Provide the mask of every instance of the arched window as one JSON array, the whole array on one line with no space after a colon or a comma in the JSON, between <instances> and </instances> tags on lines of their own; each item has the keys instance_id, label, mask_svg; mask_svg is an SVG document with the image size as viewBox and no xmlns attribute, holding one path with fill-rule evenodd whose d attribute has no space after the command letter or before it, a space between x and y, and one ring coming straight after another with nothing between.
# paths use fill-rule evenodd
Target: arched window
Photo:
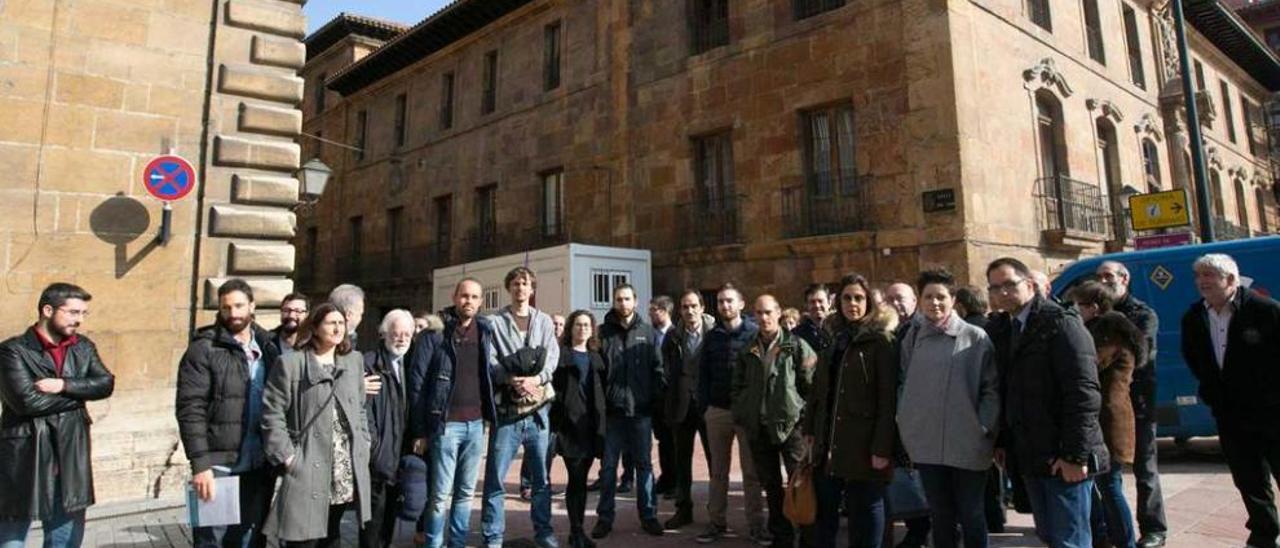
<instances>
[{"instance_id":1,"label":"arched window","mask_svg":"<svg viewBox=\"0 0 1280 548\"><path fill-rule=\"evenodd\" d=\"M1101 175L1100 186L1104 197L1119 195L1123 183L1120 171L1119 150L1115 126L1107 118L1099 118L1096 123L1097 139L1097 145L1101 162Z\"/></svg>"},{"instance_id":2,"label":"arched window","mask_svg":"<svg viewBox=\"0 0 1280 548\"><path fill-rule=\"evenodd\" d=\"M1262 232L1270 232L1270 229L1266 212L1266 194L1262 187L1255 187L1255 206L1257 215L1259 222L1259 227Z\"/></svg>"},{"instance_id":3,"label":"arched window","mask_svg":"<svg viewBox=\"0 0 1280 548\"><path fill-rule=\"evenodd\" d=\"M1246 192L1243 180L1235 180L1235 190L1236 214L1239 225L1243 228L1247 230L1250 226L1246 197Z\"/></svg>"},{"instance_id":4,"label":"arched window","mask_svg":"<svg viewBox=\"0 0 1280 548\"><path fill-rule=\"evenodd\" d=\"M1214 169L1209 169L1210 179L1210 191L1212 202L1212 210L1215 218L1221 219L1225 219L1225 206L1221 184L1220 176L1218 170Z\"/></svg>"},{"instance_id":5,"label":"arched window","mask_svg":"<svg viewBox=\"0 0 1280 548\"><path fill-rule=\"evenodd\" d=\"M1050 177L1065 176L1069 174L1066 159L1067 158L1061 104L1051 92L1045 89L1037 90L1035 100L1037 112L1037 134L1039 142L1039 156L1043 177Z\"/></svg>"},{"instance_id":6,"label":"arched window","mask_svg":"<svg viewBox=\"0 0 1280 548\"><path fill-rule=\"evenodd\" d=\"M1149 138L1142 139L1142 155L1146 182L1149 192L1157 192L1163 188L1158 149L1154 141Z\"/></svg>"}]
</instances>

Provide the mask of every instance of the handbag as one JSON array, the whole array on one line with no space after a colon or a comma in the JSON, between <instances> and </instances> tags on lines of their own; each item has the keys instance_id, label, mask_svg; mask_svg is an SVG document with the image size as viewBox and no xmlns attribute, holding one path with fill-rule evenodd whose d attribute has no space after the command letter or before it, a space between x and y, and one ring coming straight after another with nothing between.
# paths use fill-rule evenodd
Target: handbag
<instances>
[{"instance_id":1,"label":"handbag","mask_svg":"<svg viewBox=\"0 0 1280 548\"><path fill-rule=\"evenodd\" d=\"M789 477L785 488L783 508L785 516L797 527L812 525L816 520L817 505L815 488L813 482L813 467L810 461L807 459L799 465Z\"/></svg>"},{"instance_id":2,"label":"handbag","mask_svg":"<svg viewBox=\"0 0 1280 548\"><path fill-rule=\"evenodd\" d=\"M888 510L891 518L897 519L910 518L926 515L930 512L918 471L909 467L900 466L895 468L893 479L888 488L887 493Z\"/></svg>"}]
</instances>

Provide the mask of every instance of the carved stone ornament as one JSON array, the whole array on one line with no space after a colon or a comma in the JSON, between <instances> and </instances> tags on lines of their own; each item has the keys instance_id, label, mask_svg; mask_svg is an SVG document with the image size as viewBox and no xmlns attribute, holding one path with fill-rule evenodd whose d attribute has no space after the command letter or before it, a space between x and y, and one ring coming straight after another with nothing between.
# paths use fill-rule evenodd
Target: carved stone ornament
<instances>
[{"instance_id":1,"label":"carved stone ornament","mask_svg":"<svg viewBox=\"0 0 1280 548\"><path fill-rule=\"evenodd\" d=\"M1034 91L1044 88L1055 89L1064 98L1068 97L1074 92L1066 80L1063 74L1059 72L1053 58L1044 58L1039 63L1024 71L1024 88L1030 91Z\"/></svg>"},{"instance_id":2,"label":"carved stone ornament","mask_svg":"<svg viewBox=\"0 0 1280 548\"><path fill-rule=\"evenodd\" d=\"M1160 61L1163 69L1163 73L1166 83L1178 77L1181 72L1177 41L1170 4L1166 0L1160 8L1153 7L1154 19L1157 25L1159 33L1160 55Z\"/></svg>"},{"instance_id":3,"label":"carved stone ornament","mask_svg":"<svg viewBox=\"0 0 1280 548\"><path fill-rule=\"evenodd\" d=\"M1102 116L1110 119L1116 123L1122 122L1124 118L1123 114L1115 104L1109 100L1090 99L1086 100L1086 108L1091 111L1100 110Z\"/></svg>"},{"instance_id":4,"label":"carved stone ornament","mask_svg":"<svg viewBox=\"0 0 1280 548\"><path fill-rule=\"evenodd\" d=\"M1227 172L1229 179L1233 181L1238 181L1242 183L1248 181L1249 176L1247 167L1241 166L1237 166L1229 169Z\"/></svg>"},{"instance_id":5,"label":"carved stone ornament","mask_svg":"<svg viewBox=\"0 0 1280 548\"><path fill-rule=\"evenodd\" d=\"M1207 126L1213 123L1217 118L1217 110L1214 102L1207 91L1202 90L1196 92L1196 102L1199 118L1202 126Z\"/></svg>"},{"instance_id":6,"label":"carved stone ornament","mask_svg":"<svg viewBox=\"0 0 1280 548\"><path fill-rule=\"evenodd\" d=\"M1159 128L1160 123L1154 114L1150 113L1145 113L1134 126L1134 131L1138 134L1152 137L1157 142L1162 142L1163 136Z\"/></svg>"},{"instance_id":7,"label":"carved stone ornament","mask_svg":"<svg viewBox=\"0 0 1280 548\"><path fill-rule=\"evenodd\" d=\"M1210 168L1221 170L1224 166L1221 154L1217 147L1213 145L1209 145L1204 148L1205 154L1206 162Z\"/></svg>"}]
</instances>

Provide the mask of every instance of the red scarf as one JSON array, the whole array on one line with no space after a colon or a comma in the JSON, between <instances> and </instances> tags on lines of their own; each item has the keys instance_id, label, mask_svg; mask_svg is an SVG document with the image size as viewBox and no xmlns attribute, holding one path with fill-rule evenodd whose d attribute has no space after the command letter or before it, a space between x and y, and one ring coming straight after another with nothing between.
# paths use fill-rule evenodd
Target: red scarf
<instances>
[{"instance_id":1,"label":"red scarf","mask_svg":"<svg viewBox=\"0 0 1280 548\"><path fill-rule=\"evenodd\" d=\"M74 335L64 338L60 343L55 343L48 339L40 330L33 326L32 329L41 343L45 351L52 359L55 365L56 377L62 378L63 366L67 352L70 347L78 342L78 337Z\"/></svg>"}]
</instances>

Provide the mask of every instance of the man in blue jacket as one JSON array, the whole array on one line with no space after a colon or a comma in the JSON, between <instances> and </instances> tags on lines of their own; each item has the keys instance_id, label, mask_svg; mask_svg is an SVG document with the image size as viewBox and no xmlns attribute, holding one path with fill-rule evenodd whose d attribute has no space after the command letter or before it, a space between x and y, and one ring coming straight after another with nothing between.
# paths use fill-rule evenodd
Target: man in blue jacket
<instances>
[{"instance_id":1,"label":"man in blue jacket","mask_svg":"<svg viewBox=\"0 0 1280 548\"><path fill-rule=\"evenodd\" d=\"M415 406L410 414L409 429L414 453L425 456L429 469L429 493L425 523L425 534L429 546L437 548L443 545L445 534L445 513L449 513L449 543L451 547L463 548L470 526L471 503L485 444L484 423L496 419L492 374L498 365L494 356L494 330L489 320L477 316L483 302L483 286L475 278L465 278L455 286L453 301L454 315L448 319L442 333L422 332L416 339L409 354L410 393L407 400Z\"/></svg>"}]
</instances>

